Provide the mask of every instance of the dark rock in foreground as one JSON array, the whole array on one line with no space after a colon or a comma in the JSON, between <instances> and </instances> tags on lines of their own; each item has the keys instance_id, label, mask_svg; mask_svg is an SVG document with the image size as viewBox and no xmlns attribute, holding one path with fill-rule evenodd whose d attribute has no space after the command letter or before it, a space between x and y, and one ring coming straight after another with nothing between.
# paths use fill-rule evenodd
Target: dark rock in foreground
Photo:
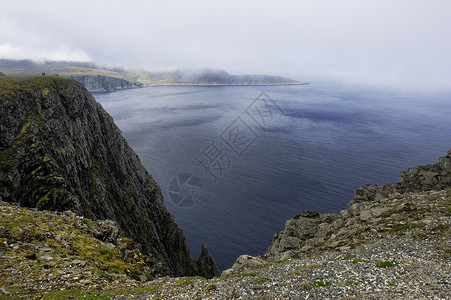
<instances>
[{"instance_id":1,"label":"dark rock in foreground","mask_svg":"<svg viewBox=\"0 0 451 300\"><path fill-rule=\"evenodd\" d=\"M153 275L180 275L193 274L197 268L190 255L183 232L177 225L172 216L165 207L160 189L157 184L142 165L137 156L129 146L112 119L81 84L73 80L56 77L34 77L26 78L2 77L0 83L0 201L17 202L22 206L45 210L70 211L91 219L112 219L119 225L121 234L132 238L141 244L143 252L151 257L153 264ZM217 267L211 259L212 267Z\"/></svg>"}]
</instances>

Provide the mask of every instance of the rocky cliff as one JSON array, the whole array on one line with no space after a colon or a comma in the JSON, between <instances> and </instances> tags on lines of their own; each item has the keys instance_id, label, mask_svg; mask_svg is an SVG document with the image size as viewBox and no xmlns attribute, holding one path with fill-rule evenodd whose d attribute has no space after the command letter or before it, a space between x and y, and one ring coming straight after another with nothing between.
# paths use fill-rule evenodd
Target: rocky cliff
<instances>
[{"instance_id":1,"label":"rocky cliff","mask_svg":"<svg viewBox=\"0 0 451 300\"><path fill-rule=\"evenodd\" d=\"M141 164L138 157L128 145L111 118L82 85L74 80L55 77L33 77L27 78L1 77L0 85L0 201L19 203L22 206L36 208L42 210L71 211L81 216L95 220L110 219L117 223L121 234L131 238L141 244L143 253L149 255L151 264L151 272L155 275L182 275L199 273L198 264L190 258L189 250L183 233L165 207L160 189L156 183ZM208 258L201 261L210 263L212 272L203 275L213 276L215 269L214 261L203 250L203 255Z\"/></svg>"},{"instance_id":2,"label":"rocky cliff","mask_svg":"<svg viewBox=\"0 0 451 300\"><path fill-rule=\"evenodd\" d=\"M81 83L91 92L112 92L118 90L124 89L139 88L144 86L141 83L133 82L124 79L107 76L98 75L94 76L87 75L85 76L68 76L73 79Z\"/></svg>"},{"instance_id":3,"label":"rocky cliff","mask_svg":"<svg viewBox=\"0 0 451 300\"><path fill-rule=\"evenodd\" d=\"M358 237L350 235L348 240L339 234L349 233L349 230L343 228L345 224L352 224L359 220L370 224L376 220L380 222L380 218L389 212L396 212L410 209L408 205L404 207L404 204L395 201L403 195L412 194L429 191L439 191L451 188L451 149L446 156L440 157L438 163L409 169L401 173L401 180L396 183L384 185L367 185L357 190L346 210L342 210L339 214L323 214L309 211L305 211L286 222L284 230L274 235L273 240L264 257L271 259L280 259L295 256L310 250L319 245L326 245L333 248L342 247L349 247L358 242Z\"/></svg>"}]
</instances>

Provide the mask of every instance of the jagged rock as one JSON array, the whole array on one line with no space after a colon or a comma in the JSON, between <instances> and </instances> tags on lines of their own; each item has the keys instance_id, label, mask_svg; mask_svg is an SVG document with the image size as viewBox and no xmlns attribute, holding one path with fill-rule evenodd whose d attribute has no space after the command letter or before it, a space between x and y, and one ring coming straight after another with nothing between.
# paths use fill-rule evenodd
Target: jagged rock
<instances>
[{"instance_id":1,"label":"jagged rock","mask_svg":"<svg viewBox=\"0 0 451 300\"><path fill-rule=\"evenodd\" d=\"M119 233L119 229L117 225L114 221L110 220L102 220L99 222L99 226L94 229L94 235L99 239L107 243L111 243L115 242L117 238Z\"/></svg>"},{"instance_id":2,"label":"jagged rock","mask_svg":"<svg viewBox=\"0 0 451 300\"><path fill-rule=\"evenodd\" d=\"M369 220L377 218L381 216L390 209L386 207L375 207L375 208L367 210L362 211L360 214L360 219L363 221L369 221Z\"/></svg>"},{"instance_id":3,"label":"jagged rock","mask_svg":"<svg viewBox=\"0 0 451 300\"><path fill-rule=\"evenodd\" d=\"M208 278L212 278L216 276L219 276L220 274L219 270L213 258L208 251L207 245L203 245L202 247L202 251L200 256L196 263L198 272L197 273L201 276Z\"/></svg>"},{"instance_id":4,"label":"jagged rock","mask_svg":"<svg viewBox=\"0 0 451 300\"><path fill-rule=\"evenodd\" d=\"M420 191L441 190L451 186L451 150L449 150L446 156L439 158L439 162L435 164L408 169L408 170L401 172L401 180L396 183L384 185L367 185L355 191L354 197L351 200L351 204L366 202L379 202L390 194L397 192L409 192Z\"/></svg>"},{"instance_id":5,"label":"jagged rock","mask_svg":"<svg viewBox=\"0 0 451 300\"><path fill-rule=\"evenodd\" d=\"M232 274L236 274L241 272L244 270L255 269L265 265L268 263L263 259L258 257L254 257L249 255L242 255L238 257L236 261L232 267L222 272L221 277L226 277Z\"/></svg>"},{"instance_id":6,"label":"jagged rock","mask_svg":"<svg viewBox=\"0 0 451 300\"><path fill-rule=\"evenodd\" d=\"M341 217L337 214L322 214L317 212L305 211L286 222L284 230L274 235L272 243L265 255L266 258L277 260L281 258L282 254L286 255L287 251L292 251L293 253L301 250L306 245L306 241L314 238L319 240L331 234L334 229L341 224Z\"/></svg>"},{"instance_id":7,"label":"jagged rock","mask_svg":"<svg viewBox=\"0 0 451 300\"><path fill-rule=\"evenodd\" d=\"M15 202L23 206L45 210L69 211L68 216L78 215L94 220L111 220L117 223L117 228L107 221L99 234L104 242L113 241L119 231L121 235L132 238L140 244L144 253L158 260L153 266L153 273L160 275L192 275L195 270L183 232L177 225L164 204L163 197L157 184L147 172L110 117L83 86L74 80L51 76L24 78L8 77L0 77L0 201ZM51 237L53 233L49 232L41 235Z\"/></svg>"},{"instance_id":8,"label":"jagged rock","mask_svg":"<svg viewBox=\"0 0 451 300\"><path fill-rule=\"evenodd\" d=\"M350 245L344 245L335 240L336 235L344 236L351 241L357 234L372 229L363 224L381 222L387 212L408 211L416 211L416 206L409 203L399 204L396 198L408 193L416 191L439 191L451 187L451 149L445 157L440 157L437 164L408 169L407 171L401 172L402 179L396 183L384 185L366 185L356 191L347 209L340 211L340 214L322 214L315 212L305 211L287 221L284 230L274 235L272 242L264 257L268 259L281 259L281 257L293 257L302 252L311 251L314 247L322 245L327 241L330 248L338 247L342 251L349 249ZM388 208L384 203L390 195L393 199ZM341 228L342 224L355 227L355 229ZM416 197L414 194L408 197Z\"/></svg>"}]
</instances>

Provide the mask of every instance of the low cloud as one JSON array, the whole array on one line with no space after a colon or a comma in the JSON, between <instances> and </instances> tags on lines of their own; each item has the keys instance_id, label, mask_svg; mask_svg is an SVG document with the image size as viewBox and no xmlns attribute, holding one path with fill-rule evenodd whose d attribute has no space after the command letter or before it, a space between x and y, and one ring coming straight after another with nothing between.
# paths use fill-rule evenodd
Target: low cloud
<instances>
[{"instance_id":1,"label":"low cloud","mask_svg":"<svg viewBox=\"0 0 451 300\"><path fill-rule=\"evenodd\" d=\"M232 0L220 2L202 0L184 1L173 0L154 2L136 0L132 1L104 0L52 1L1 0L0 5L0 57L64 60L90 60L103 65L153 69L215 67L237 74L269 74L286 76L303 81L334 79L353 84L364 84L395 88L416 89L442 89L450 87L451 69L451 21L449 17L451 2L446 0L428 2L423 0L375 1L366 0L242 1Z\"/></svg>"}]
</instances>

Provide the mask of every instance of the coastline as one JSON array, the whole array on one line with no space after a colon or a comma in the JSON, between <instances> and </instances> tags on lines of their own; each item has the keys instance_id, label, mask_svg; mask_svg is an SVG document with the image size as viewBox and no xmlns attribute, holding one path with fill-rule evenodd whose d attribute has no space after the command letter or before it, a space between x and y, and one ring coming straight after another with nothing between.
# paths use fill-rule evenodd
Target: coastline
<instances>
[{"instance_id":1,"label":"coastline","mask_svg":"<svg viewBox=\"0 0 451 300\"><path fill-rule=\"evenodd\" d=\"M302 85L308 85L311 83L292 83L276 84L272 83L268 84L198 84L192 83L194 84L188 83L167 83L169 84L164 84L146 85L143 87L148 87L169 86L189 86L208 87L212 87L233 86L288 86L297 85L295 86Z\"/></svg>"}]
</instances>

